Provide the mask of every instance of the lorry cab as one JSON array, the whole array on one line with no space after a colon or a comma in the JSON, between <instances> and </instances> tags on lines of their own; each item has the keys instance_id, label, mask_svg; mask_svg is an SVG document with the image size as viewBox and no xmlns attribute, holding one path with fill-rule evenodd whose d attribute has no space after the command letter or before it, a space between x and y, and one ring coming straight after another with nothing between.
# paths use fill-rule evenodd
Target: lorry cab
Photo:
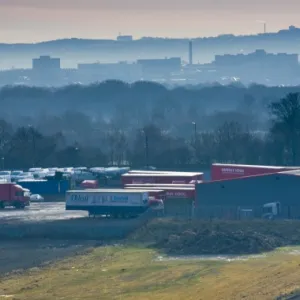
<instances>
[{"instance_id":1,"label":"lorry cab","mask_svg":"<svg viewBox=\"0 0 300 300\"><path fill-rule=\"evenodd\" d=\"M11 207L19 208L24 208L30 204L30 191L27 189L25 189L21 186L16 184L10 183L2 183L4 184L0 184L0 208Z\"/></svg>"},{"instance_id":2,"label":"lorry cab","mask_svg":"<svg viewBox=\"0 0 300 300\"><path fill-rule=\"evenodd\" d=\"M12 202L15 202L15 205L13 205L17 208L24 208L25 206L29 206L30 200L30 191L27 189L26 189L19 185L13 185L12 188Z\"/></svg>"},{"instance_id":3,"label":"lorry cab","mask_svg":"<svg viewBox=\"0 0 300 300\"><path fill-rule=\"evenodd\" d=\"M156 212L158 216L163 216L164 214L164 203L162 199L156 199L153 197L149 197L149 206L151 209L152 210Z\"/></svg>"},{"instance_id":4,"label":"lorry cab","mask_svg":"<svg viewBox=\"0 0 300 300\"><path fill-rule=\"evenodd\" d=\"M281 206L280 202L273 202L271 203L267 203L263 205L263 216L261 217L268 219L273 219L279 216L281 212Z\"/></svg>"}]
</instances>

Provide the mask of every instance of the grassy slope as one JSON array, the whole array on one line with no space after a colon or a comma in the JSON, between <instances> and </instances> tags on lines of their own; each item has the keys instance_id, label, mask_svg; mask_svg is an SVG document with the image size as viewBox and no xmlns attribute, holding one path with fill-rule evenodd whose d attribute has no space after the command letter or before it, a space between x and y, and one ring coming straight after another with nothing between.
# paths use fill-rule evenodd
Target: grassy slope
<instances>
[{"instance_id":1,"label":"grassy slope","mask_svg":"<svg viewBox=\"0 0 300 300\"><path fill-rule=\"evenodd\" d=\"M16 275L0 282L0 295L14 295L13 299L97 299L105 300L120 299L125 300L142 299L153 300L212 299L216 300L221 299L272 299L281 294L285 294L300 287L300 256L292 255L282 252L277 252L268 255L268 258L259 258L248 261L232 262L179 261L157 262L153 260L158 254L154 250L134 247L107 247L95 249L88 255L71 258L41 270L37 269L29 271L22 275Z\"/></svg>"}]
</instances>

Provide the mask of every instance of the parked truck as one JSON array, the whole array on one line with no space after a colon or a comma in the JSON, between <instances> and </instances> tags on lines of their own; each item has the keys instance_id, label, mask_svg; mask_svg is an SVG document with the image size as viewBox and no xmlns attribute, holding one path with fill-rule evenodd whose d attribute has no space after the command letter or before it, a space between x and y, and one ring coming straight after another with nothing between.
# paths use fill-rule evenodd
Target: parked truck
<instances>
[{"instance_id":1,"label":"parked truck","mask_svg":"<svg viewBox=\"0 0 300 300\"><path fill-rule=\"evenodd\" d=\"M26 189L19 185L12 183L0 183L0 209L4 209L6 207L14 207L18 209L22 209L30 205L30 190Z\"/></svg>"},{"instance_id":2,"label":"parked truck","mask_svg":"<svg viewBox=\"0 0 300 300\"><path fill-rule=\"evenodd\" d=\"M135 190L113 189L87 189L85 190L71 190L66 192L66 210L75 210L88 211L90 216L100 215L111 216L116 218L120 217L124 218L131 217L135 217L143 213L153 205L155 201L152 199L150 200L148 191L144 190Z\"/></svg>"}]
</instances>

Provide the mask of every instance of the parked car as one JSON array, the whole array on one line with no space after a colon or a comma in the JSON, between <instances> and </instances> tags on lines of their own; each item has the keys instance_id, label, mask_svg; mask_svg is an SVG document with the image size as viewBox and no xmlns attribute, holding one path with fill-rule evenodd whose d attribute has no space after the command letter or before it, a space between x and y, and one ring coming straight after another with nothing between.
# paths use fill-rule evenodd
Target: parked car
<instances>
[{"instance_id":1,"label":"parked car","mask_svg":"<svg viewBox=\"0 0 300 300\"><path fill-rule=\"evenodd\" d=\"M37 194L34 194L30 196L30 201L33 202L43 202L44 200L44 199L41 195Z\"/></svg>"}]
</instances>

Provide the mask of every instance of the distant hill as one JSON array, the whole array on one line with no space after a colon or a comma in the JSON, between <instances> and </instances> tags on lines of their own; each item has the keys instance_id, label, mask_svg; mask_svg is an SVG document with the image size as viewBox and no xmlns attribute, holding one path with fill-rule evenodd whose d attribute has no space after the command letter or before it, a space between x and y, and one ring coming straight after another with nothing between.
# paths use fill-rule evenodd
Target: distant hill
<instances>
[{"instance_id":1,"label":"distant hill","mask_svg":"<svg viewBox=\"0 0 300 300\"><path fill-rule=\"evenodd\" d=\"M61 58L62 67L69 68L76 67L79 62L113 62L126 60L133 61L140 58L155 58L179 56L186 61L188 57L188 39L173 39L150 37L145 37L140 39L126 42L111 40L95 40L74 38L70 39L65 39L28 44L8 44L0 43L0 68L26 68L31 66L31 59L40 55L49 55ZM194 56L194 61L202 63L213 61L215 54L223 54L227 53L231 54L252 52L258 49L264 49L268 52L274 52L299 53L300 45L300 29L290 25L289 29L284 29L274 33L238 36L232 35L222 35L215 37L193 38Z\"/></svg>"}]
</instances>

